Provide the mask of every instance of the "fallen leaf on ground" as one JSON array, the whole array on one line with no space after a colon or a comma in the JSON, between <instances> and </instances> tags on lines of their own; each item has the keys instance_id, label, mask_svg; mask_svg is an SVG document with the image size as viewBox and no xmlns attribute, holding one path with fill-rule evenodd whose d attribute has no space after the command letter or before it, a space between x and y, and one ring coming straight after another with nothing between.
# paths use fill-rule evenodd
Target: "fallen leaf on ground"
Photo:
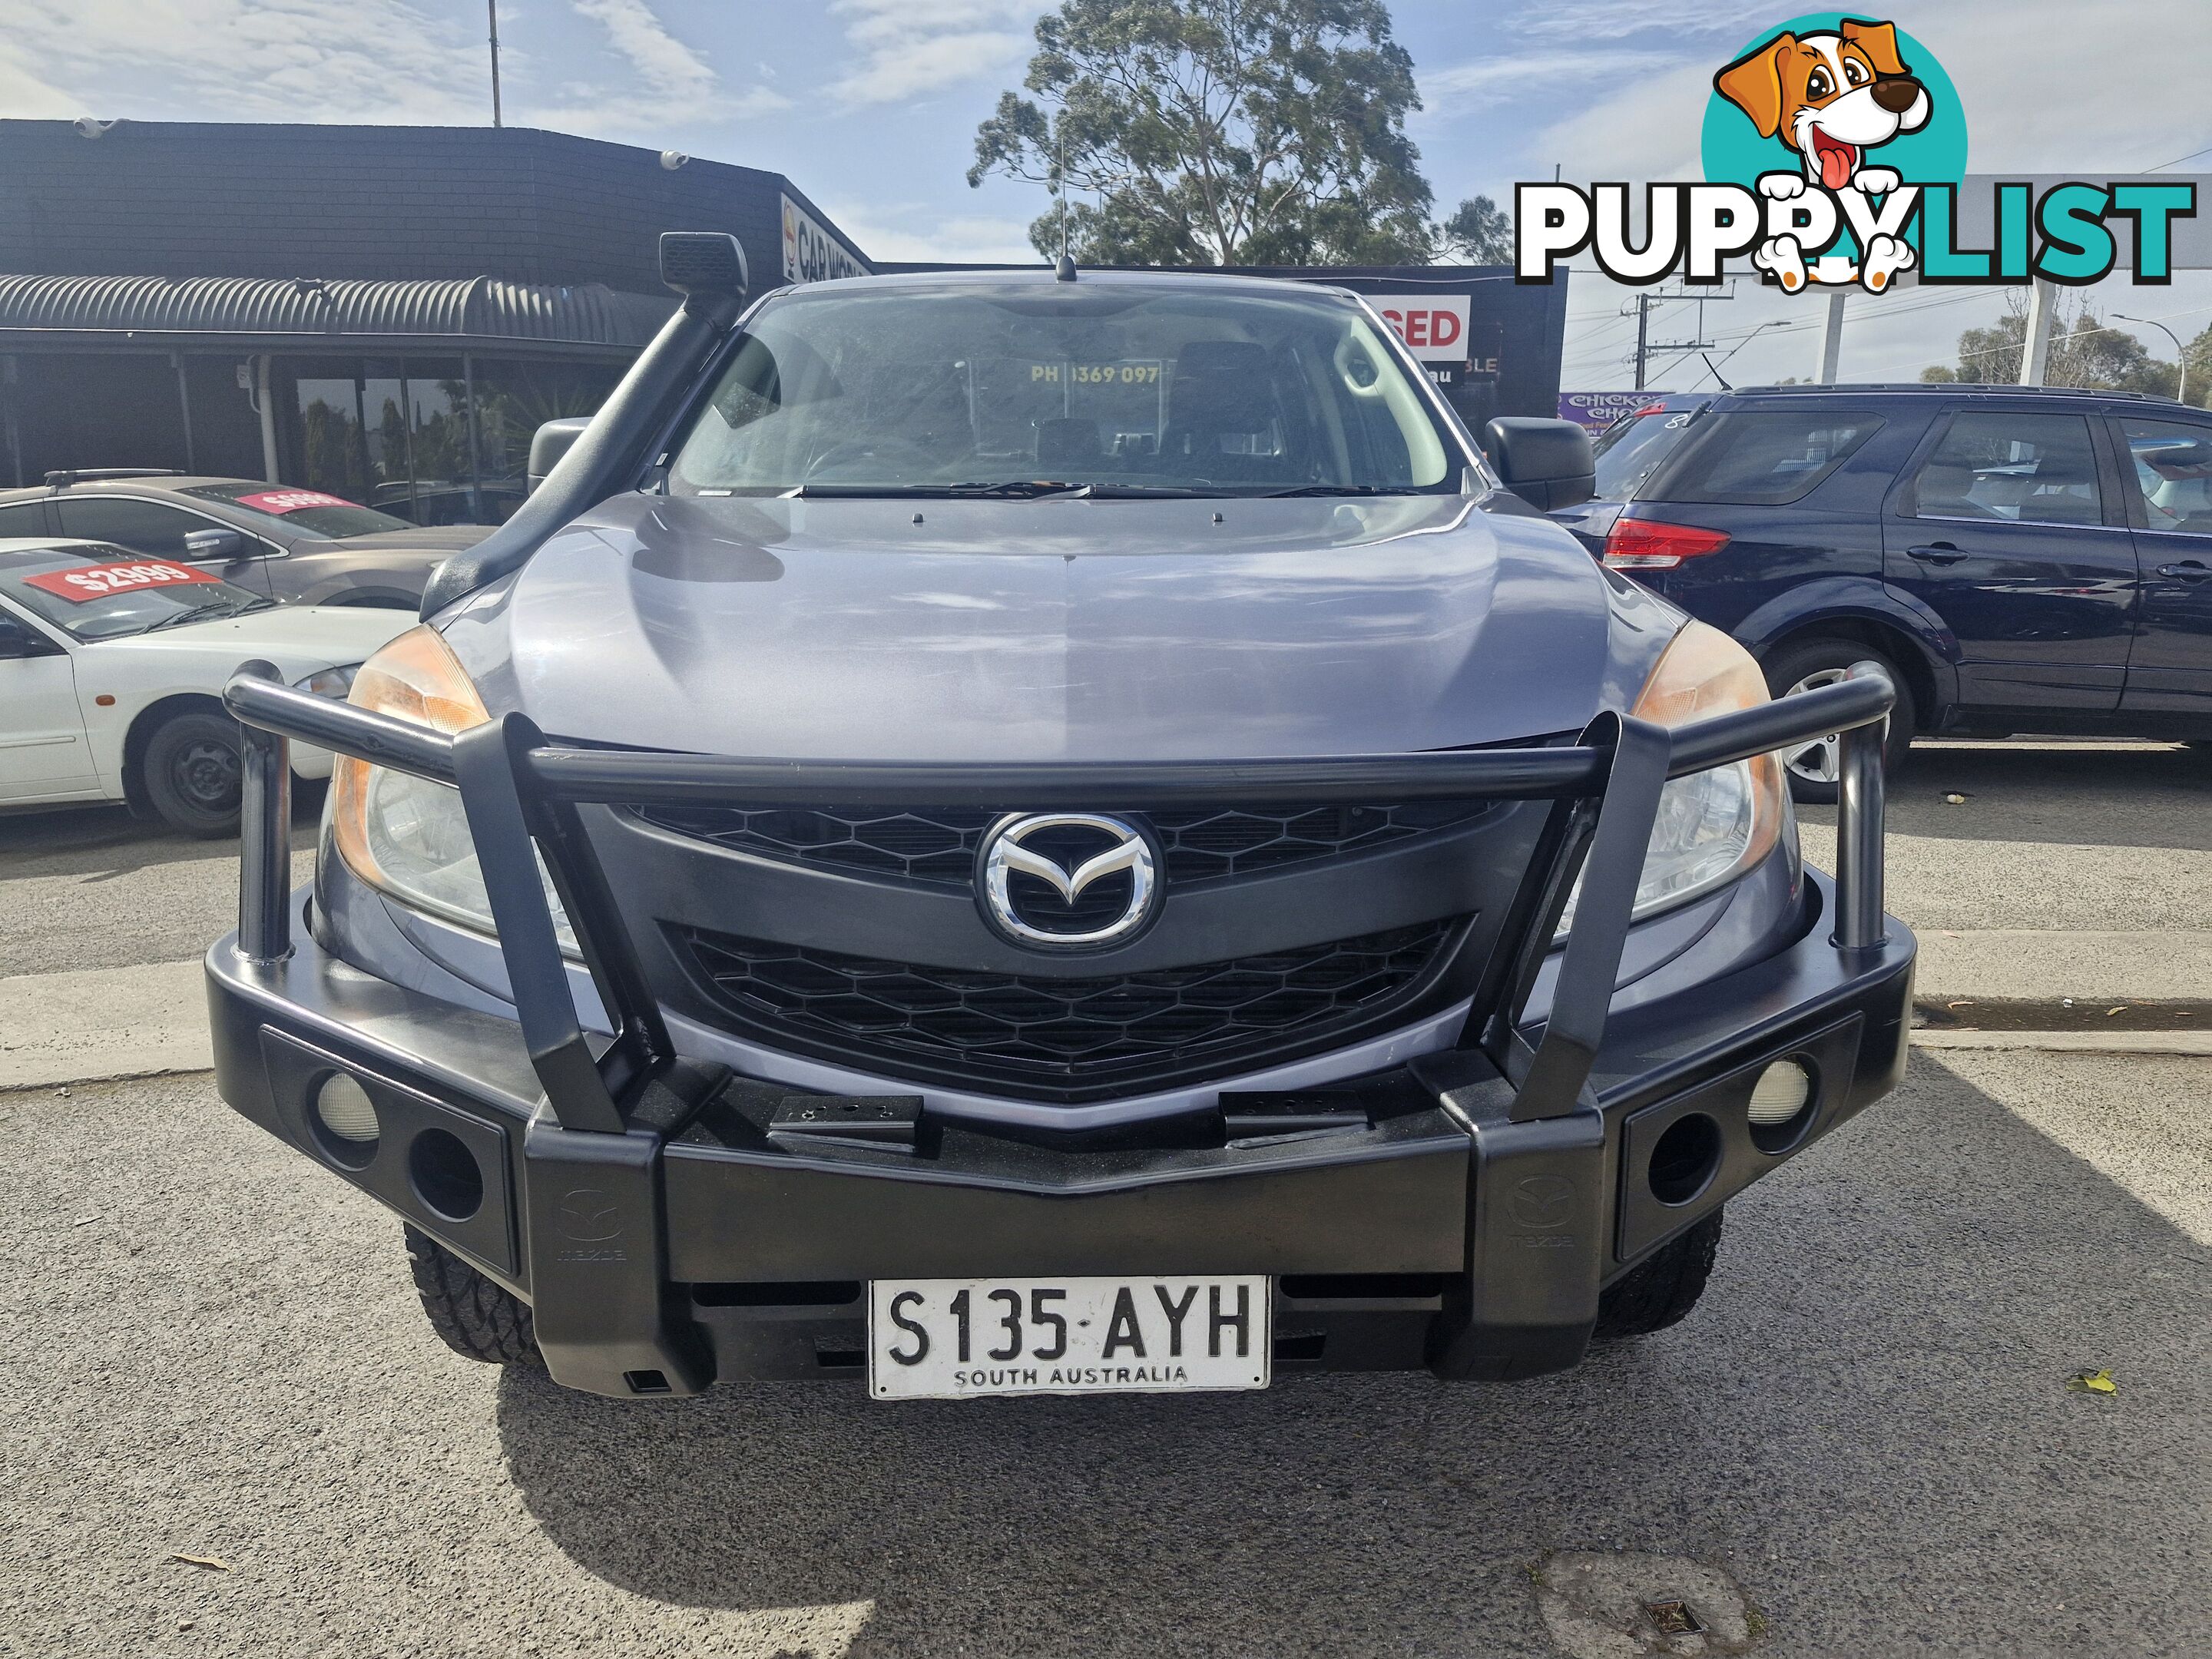
<instances>
[{"instance_id":1,"label":"fallen leaf on ground","mask_svg":"<svg viewBox=\"0 0 2212 1659\"><path fill-rule=\"evenodd\" d=\"M1972 1000L1957 1000L1946 1004L1947 1008L1954 1009L1970 1006L1973 1006Z\"/></svg>"},{"instance_id":2,"label":"fallen leaf on ground","mask_svg":"<svg viewBox=\"0 0 2212 1659\"><path fill-rule=\"evenodd\" d=\"M219 1558L173 1552L168 1556L171 1560L210 1570L228 1572L233 1571L229 1564Z\"/></svg>"},{"instance_id":3,"label":"fallen leaf on ground","mask_svg":"<svg viewBox=\"0 0 2212 1659\"><path fill-rule=\"evenodd\" d=\"M2117 1393L2117 1386L2108 1370L2100 1368L2092 1370L2084 1370L2069 1379L2068 1384L2069 1389L2111 1395Z\"/></svg>"},{"instance_id":4,"label":"fallen leaf on ground","mask_svg":"<svg viewBox=\"0 0 2212 1659\"><path fill-rule=\"evenodd\" d=\"M1957 793L1947 793L1943 798L1946 804L1955 805L1964 805L1969 798L1966 794Z\"/></svg>"},{"instance_id":5,"label":"fallen leaf on ground","mask_svg":"<svg viewBox=\"0 0 2212 1659\"><path fill-rule=\"evenodd\" d=\"M2107 1010L2106 1017L2110 1018L2128 1011L2125 1006L2113 1007Z\"/></svg>"}]
</instances>

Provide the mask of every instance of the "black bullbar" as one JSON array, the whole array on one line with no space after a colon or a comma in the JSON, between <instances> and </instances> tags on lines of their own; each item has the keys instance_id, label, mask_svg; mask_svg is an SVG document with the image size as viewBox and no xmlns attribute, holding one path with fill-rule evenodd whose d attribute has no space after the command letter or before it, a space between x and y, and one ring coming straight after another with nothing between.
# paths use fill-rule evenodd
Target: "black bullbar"
<instances>
[{"instance_id":1,"label":"black bullbar","mask_svg":"<svg viewBox=\"0 0 2212 1659\"><path fill-rule=\"evenodd\" d=\"M559 746L514 713L453 738L289 689L269 664L246 664L225 691L246 733L240 928L208 957L219 1087L233 1106L387 1204L532 1304L538 1342L556 1381L605 1395L699 1391L719 1376L809 1374L857 1351L848 1288L870 1277L1235 1271L1278 1276L1279 1327L1332 1365L1420 1364L1447 1376L1510 1378L1572 1365L1588 1340L1602 1285L1893 1085L1902 1066L1913 941L1882 909L1880 724L1895 694L1872 664L1832 686L1672 730L1607 714L1571 746L1215 763L976 764L800 763ZM1547 799L1553 803L1455 1047L1382 1073L1295 1094L1224 1096L1212 1110L1107 1134L1020 1133L934 1118L909 1097L835 1100L764 1084L678 1056L575 808L580 804L766 805L794 799L1042 811L1282 801ZM347 969L321 950L286 881L292 738L459 787L517 1005L515 1022L468 1012ZM1808 931L1778 957L1654 1007L1610 1016L1641 866L1665 781L1841 732L1843 768L1838 878L1808 878ZM343 1073L368 1092L388 1144L338 1145L315 1126L313 1091ZM1814 1079L1810 1102L1782 1139L1746 1118L1752 1083L1781 1059ZM542 855L612 1030L587 1033L579 1021L533 849ZM1577 875L1583 885L1544 1024L1526 1028L1522 1014ZM796 1319L733 1319L796 1299ZM1679 1156L1691 1119L1698 1168Z\"/></svg>"}]
</instances>

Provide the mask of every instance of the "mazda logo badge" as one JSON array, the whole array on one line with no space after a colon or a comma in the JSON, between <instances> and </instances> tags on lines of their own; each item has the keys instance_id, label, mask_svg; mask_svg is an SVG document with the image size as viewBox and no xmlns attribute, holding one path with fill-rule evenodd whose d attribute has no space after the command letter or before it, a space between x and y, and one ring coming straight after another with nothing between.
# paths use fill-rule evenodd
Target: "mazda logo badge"
<instances>
[{"instance_id":1,"label":"mazda logo badge","mask_svg":"<svg viewBox=\"0 0 2212 1659\"><path fill-rule=\"evenodd\" d=\"M995 824L984 837L979 855L979 892L986 918L1002 934L1025 945L1060 948L1100 948L1130 938L1145 925L1155 907L1159 887L1158 854L1146 832L1119 818L1091 813L1012 815Z\"/></svg>"}]
</instances>

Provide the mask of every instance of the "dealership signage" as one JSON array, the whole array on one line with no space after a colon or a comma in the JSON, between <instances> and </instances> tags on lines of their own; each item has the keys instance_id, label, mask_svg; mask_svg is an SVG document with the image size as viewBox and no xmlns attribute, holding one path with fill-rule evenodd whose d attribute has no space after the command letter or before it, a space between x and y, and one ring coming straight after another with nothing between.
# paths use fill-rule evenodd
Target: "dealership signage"
<instances>
[{"instance_id":1,"label":"dealership signage","mask_svg":"<svg viewBox=\"0 0 2212 1659\"><path fill-rule=\"evenodd\" d=\"M787 196L781 198L784 280L788 283L805 283L868 275L870 270L840 240Z\"/></svg>"},{"instance_id":2,"label":"dealership signage","mask_svg":"<svg viewBox=\"0 0 2212 1659\"><path fill-rule=\"evenodd\" d=\"M2176 240L2198 216L2197 185L2171 178L2049 183L1966 178L1966 121L1952 81L1923 46L1887 22L1813 13L1766 30L1714 75L1701 135L1705 182L1519 185L1516 191L1516 280L1548 283L1559 262L1587 251L1601 270L1620 283L1719 283L1739 257L1788 293L1844 284L1881 294L1909 270L1929 284L2094 283L2124 264L2136 284L2166 284L2177 262Z\"/></svg>"},{"instance_id":3,"label":"dealership signage","mask_svg":"<svg viewBox=\"0 0 2212 1659\"><path fill-rule=\"evenodd\" d=\"M1559 418L1573 421L1595 432L1602 430L1620 418L1650 405L1654 400L1650 392L1562 392L1558 398Z\"/></svg>"},{"instance_id":4,"label":"dealership signage","mask_svg":"<svg viewBox=\"0 0 2212 1659\"><path fill-rule=\"evenodd\" d=\"M1403 294L1377 293L1367 298L1418 358L1425 362L1465 362L1468 358L1471 300L1465 295Z\"/></svg>"}]
</instances>

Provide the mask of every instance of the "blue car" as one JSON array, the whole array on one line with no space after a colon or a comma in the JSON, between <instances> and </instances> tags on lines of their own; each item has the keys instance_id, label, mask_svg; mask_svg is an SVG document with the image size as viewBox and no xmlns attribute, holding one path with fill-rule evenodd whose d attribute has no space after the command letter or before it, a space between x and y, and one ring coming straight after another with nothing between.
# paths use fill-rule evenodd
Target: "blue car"
<instances>
[{"instance_id":1,"label":"blue car","mask_svg":"<svg viewBox=\"0 0 2212 1659\"><path fill-rule=\"evenodd\" d=\"M1996 737L2027 732L2212 740L2212 413L2168 400L2123 393L1969 385L1764 387L1708 398L1605 532L1602 561L1737 639L1757 656L1776 694L1834 683L1853 662L1871 658L1888 665L1899 690L1887 751L1893 765L1917 733ZM1837 745L1823 739L1788 757L1793 789L1801 801L1836 799Z\"/></svg>"},{"instance_id":2,"label":"blue car","mask_svg":"<svg viewBox=\"0 0 2212 1659\"><path fill-rule=\"evenodd\" d=\"M1589 500L1550 514L1594 553L1602 553L1606 538L1626 503L1681 443L1698 414L1714 401L1718 393L1654 392L1648 402L1614 421L1593 440L1594 473L1592 493Z\"/></svg>"}]
</instances>

